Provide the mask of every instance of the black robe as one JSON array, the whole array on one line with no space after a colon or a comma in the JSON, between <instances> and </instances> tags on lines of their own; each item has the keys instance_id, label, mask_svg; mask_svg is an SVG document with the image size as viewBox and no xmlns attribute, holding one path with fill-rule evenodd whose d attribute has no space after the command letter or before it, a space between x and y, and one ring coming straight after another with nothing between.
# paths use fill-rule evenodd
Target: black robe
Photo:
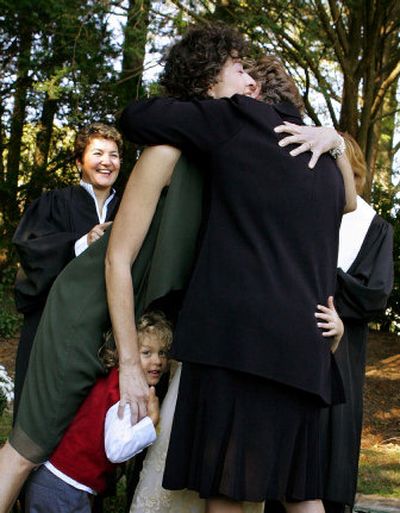
<instances>
[{"instance_id":1,"label":"black robe","mask_svg":"<svg viewBox=\"0 0 400 513\"><path fill-rule=\"evenodd\" d=\"M177 360L226 368L270 379L315 395L323 404L341 400L341 385L336 366L327 344L315 322L315 306L334 294L336 281L336 265L339 229L344 202L343 178L331 157L323 155L312 173L308 167L308 155L301 155L294 161L286 148L280 148L273 128L285 121L302 122L299 113L290 103L269 105L238 95L228 99L183 102L161 98L131 104L123 112L120 121L121 130L130 141L146 144L173 144L185 153L200 155L204 158L204 171L209 181L209 201L206 224L197 261L179 318L174 336L173 355ZM297 298L288 310L288 297Z\"/></svg>"},{"instance_id":2,"label":"black robe","mask_svg":"<svg viewBox=\"0 0 400 513\"><path fill-rule=\"evenodd\" d=\"M24 214L13 237L13 241L20 259L21 266L18 272L15 287L15 297L17 310L25 315L16 358L14 401L14 417L17 411L33 342L45 303L51 286L58 275L67 264L75 257L74 245L77 240L92 229L99 221L94 200L82 186L70 186L65 188L46 192L31 204ZM108 206L106 221L112 219L115 213L118 199L115 195Z\"/></svg>"},{"instance_id":3,"label":"black robe","mask_svg":"<svg viewBox=\"0 0 400 513\"><path fill-rule=\"evenodd\" d=\"M365 237L359 252L347 272L338 268L337 287L335 297L336 307L345 325L345 333L335 356L344 382L346 403L324 409L321 418L321 450L323 461L326 507L327 512L343 512L345 505L353 506L356 492L363 411L363 391L368 331L368 322L374 315L384 309L393 285L393 231L391 225L377 215L373 219Z\"/></svg>"},{"instance_id":4,"label":"black robe","mask_svg":"<svg viewBox=\"0 0 400 513\"><path fill-rule=\"evenodd\" d=\"M335 356L342 376L346 398L346 403L324 408L321 412L321 436L322 477L324 484L324 505L327 513L344 513L346 505L353 506L356 492L363 412L363 391L368 331L368 321L376 314L384 309L393 285L393 231L391 225L375 214L356 257L346 272L339 268L337 272L337 286L335 296L336 307L344 323L345 331ZM284 513L286 509L278 502L270 501L266 504L265 513Z\"/></svg>"}]
</instances>

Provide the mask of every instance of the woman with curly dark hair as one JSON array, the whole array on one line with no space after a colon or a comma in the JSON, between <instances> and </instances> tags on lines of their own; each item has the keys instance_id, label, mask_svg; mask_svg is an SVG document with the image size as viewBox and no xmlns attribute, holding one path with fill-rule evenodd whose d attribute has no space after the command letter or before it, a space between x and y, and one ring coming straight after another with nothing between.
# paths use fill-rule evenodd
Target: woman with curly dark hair
<instances>
[{"instance_id":1,"label":"woman with curly dark hair","mask_svg":"<svg viewBox=\"0 0 400 513\"><path fill-rule=\"evenodd\" d=\"M282 101L270 105L236 93L257 94L255 84L242 79L248 77L236 55L231 53L207 90L209 99L182 101L170 98L151 99L130 105L122 115L120 125L126 136L139 144L173 144L190 156L201 156L206 183L206 198L201 240L196 262L177 323L173 347L173 356L182 362L182 372L163 481L163 487L172 490L192 489L204 500L206 513L241 512L243 501L257 503L269 498L284 499L290 512L322 511L318 458L319 413L322 406L340 399L342 389L330 346L317 324L314 312L334 291L339 226L344 207L353 208L355 200L350 168L343 155L339 156L348 188L345 199L342 176L330 157L325 155L311 173L307 154L294 161L273 130L284 122L301 123L301 117L292 102ZM111 318L119 346L126 347L135 337L134 324L127 314L133 307L132 283L128 278L129 267L141 244L140 233L145 233L160 191L170 178L154 172L135 176L135 184L125 196L111 236L106 265L106 275ZM170 54L169 72L179 66L175 79L183 75L184 58L195 39L192 31ZM141 197L142 224L127 232L127 221L134 215ZM325 131L324 151L337 146L341 140L334 131ZM315 149L314 144L302 136L302 126L293 137L302 144L296 153ZM139 410L143 407L141 397L130 395L123 399ZM130 357L131 377L135 372L135 350L131 347Z\"/></svg>"},{"instance_id":2,"label":"woman with curly dark hair","mask_svg":"<svg viewBox=\"0 0 400 513\"><path fill-rule=\"evenodd\" d=\"M220 23L203 25L192 28L179 43L172 46L168 54L162 74L159 81L168 96L183 100L194 99L203 99L209 97L210 87L217 84L219 75L228 58L241 59L246 55L248 48L243 36L236 29Z\"/></svg>"},{"instance_id":3,"label":"woman with curly dark hair","mask_svg":"<svg viewBox=\"0 0 400 513\"><path fill-rule=\"evenodd\" d=\"M184 513L188 511L195 513L204 513L205 501L199 498L198 494L188 489L178 491L168 490L162 487L162 480L173 416L179 384L181 368L179 368L171 383L162 408L160 434L158 441L148 452L138 486L131 507L131 513L149 513L155 509L161 513ZM285 101L302 109L302 102L299 92L292 79L288 75L280 61L275 56L266 56L255 62L246 60L246 69L256 81L257 87L251 91L259 99L271 104L275 104ZM263 507L261 503L242 502L242 506L244 513L254 513L262 511ZM330 320L335 323L341 321L330 311L333 316ZM174 469L174 455L171 449L171 468ZM249 321L244 317L240 322L245 324ZM229 503L229 509L235 508L235 504ZM228 391L226 401L230 400ZM262 465L259 469L262 475ZM250 421L251 414L246 420ZM260 446L264 444L259 440Z\"/></svg>"}]
</instances>

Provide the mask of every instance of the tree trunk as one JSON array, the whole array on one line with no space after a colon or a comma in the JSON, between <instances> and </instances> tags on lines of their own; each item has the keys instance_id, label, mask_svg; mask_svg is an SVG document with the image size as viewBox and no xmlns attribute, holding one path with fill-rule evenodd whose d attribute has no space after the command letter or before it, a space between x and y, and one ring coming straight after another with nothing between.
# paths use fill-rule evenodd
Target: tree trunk
<instances>
[{"instance_id":1,"label":"tree trunk","mask_svg":"<svg viewBox=\"0 0 400 513\"><path fill-rule=\"evenodd\" d=\"M4 107L4 102L0 102L0 198L3 205L5 203L3 202L4 196L5 178L4 155L6 147L6 136L3 123Z\"/></svg>"},{"instance_id":2,"label":"tree trunk","mask_svg":"<svg viewBox=\"0 0 400 513\"><path fill-rule=\"evenodd\" d=\"M21 154L23 129L25 121L28 89L31 81L29 75L31 55L32 37L32 30L28 19L20 15L19 23L20 27L19 36L19 52L17 66L17 74L13 108L11 120L6 177L6 182L8 201L4 208L6 233L10 234L20 216L17 199L19 171Z\"/></svg>"},{"instance_id":3,"label":"tree trunk","mask_svg":"<svg viewBox=\"0 0 400 513\"><path fill-rule=\"evenodd\" d=\"M51 138L53 131L53 123L58 105L58 99L50 98L47 94L42 109L41 118L38 127L38 131L36 137L36 143L32 175L30 179L26 194L26 203L28 204L42 193L43 188L46 182L46 174Z\"/></svg>"},{"instance_id":4,"label":"tree trunk","mask_svg":"<svg viewBox=\"0 0 400 513\"><path fill-rule=\"evenodd\" d=\"M377 142L374 146L373 164L374 174L371 178L370 189L365 192L368 199L371 195L372 181L376 186L373 200L377 200L382 209L389 212L395 206L395 188L392 182L392 178L394 155L394 138L396 126L396 115L397 105L396 94L399 81L397 80L392 86L382 105L380 118L376 122L374 126L376 133Z\"/></svg>"},{"instance_id":5,"label":"tree trunk","mask_svg":"<svg viewBox=\"0 0 400 513\"><path fill-rule=\"evenodd\" d=\"M118 100L120 109L123 109L132 99L136 99L143 95L142 80L143 67L145 55L145 50L149 20L150 0L130 0L129 3L127 21L124 34L123 55L122 69L118 86ZM129 175L136 161L136 146L127 142L124 149L122 172L125 177Z\"/></svg>"}]
</instances>

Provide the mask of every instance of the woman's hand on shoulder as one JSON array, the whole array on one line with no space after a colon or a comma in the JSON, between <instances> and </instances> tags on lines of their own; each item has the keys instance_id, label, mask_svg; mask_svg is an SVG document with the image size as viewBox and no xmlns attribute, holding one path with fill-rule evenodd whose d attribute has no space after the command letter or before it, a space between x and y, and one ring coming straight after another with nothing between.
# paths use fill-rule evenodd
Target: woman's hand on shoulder
<instances>
[{"instance_id":1,"label":"woman's hand on shoulder","mask_svg":"<svg viewBox=\"0 0 400 513\"><path fill-rule=\"evenodd\" d=\"M338 133L334 128L324 127L315 127L303 125L299 125L285 121L283 124L274 128L275 133L285 133L290 134L278 142L279 146L284 147L290 144L298 144L299 146L290 151L290 155L295 156L308 151L312 153L308 166L312 170L317 163L319 158L322 154L339 147L341 144L341 139Z\"/></svg>"}]
</instances>

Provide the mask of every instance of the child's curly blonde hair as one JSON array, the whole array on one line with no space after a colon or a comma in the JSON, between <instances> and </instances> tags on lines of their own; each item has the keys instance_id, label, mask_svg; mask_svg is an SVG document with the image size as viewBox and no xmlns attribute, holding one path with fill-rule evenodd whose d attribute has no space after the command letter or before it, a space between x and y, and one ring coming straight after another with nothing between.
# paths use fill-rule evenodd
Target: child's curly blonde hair
<instances>
[{"instance_id":1,"label":"child's curly blonde hair","mask_svg":"<svg viewBox=\"0 0 400 513\"><path fill-rule=\"evenodd\" d=\"M155 335L162 343L164 348L168 351L171 345L173 336L172 329L172 325L162 311L149 311L141 316L137 324L138 341L140 346L145 335ZM118 353L116 348L112 330L109 330L104 337L104 343L99 350L98 355L104 367L108 370L118 365Z\"/></svg>"}]
</instances>

